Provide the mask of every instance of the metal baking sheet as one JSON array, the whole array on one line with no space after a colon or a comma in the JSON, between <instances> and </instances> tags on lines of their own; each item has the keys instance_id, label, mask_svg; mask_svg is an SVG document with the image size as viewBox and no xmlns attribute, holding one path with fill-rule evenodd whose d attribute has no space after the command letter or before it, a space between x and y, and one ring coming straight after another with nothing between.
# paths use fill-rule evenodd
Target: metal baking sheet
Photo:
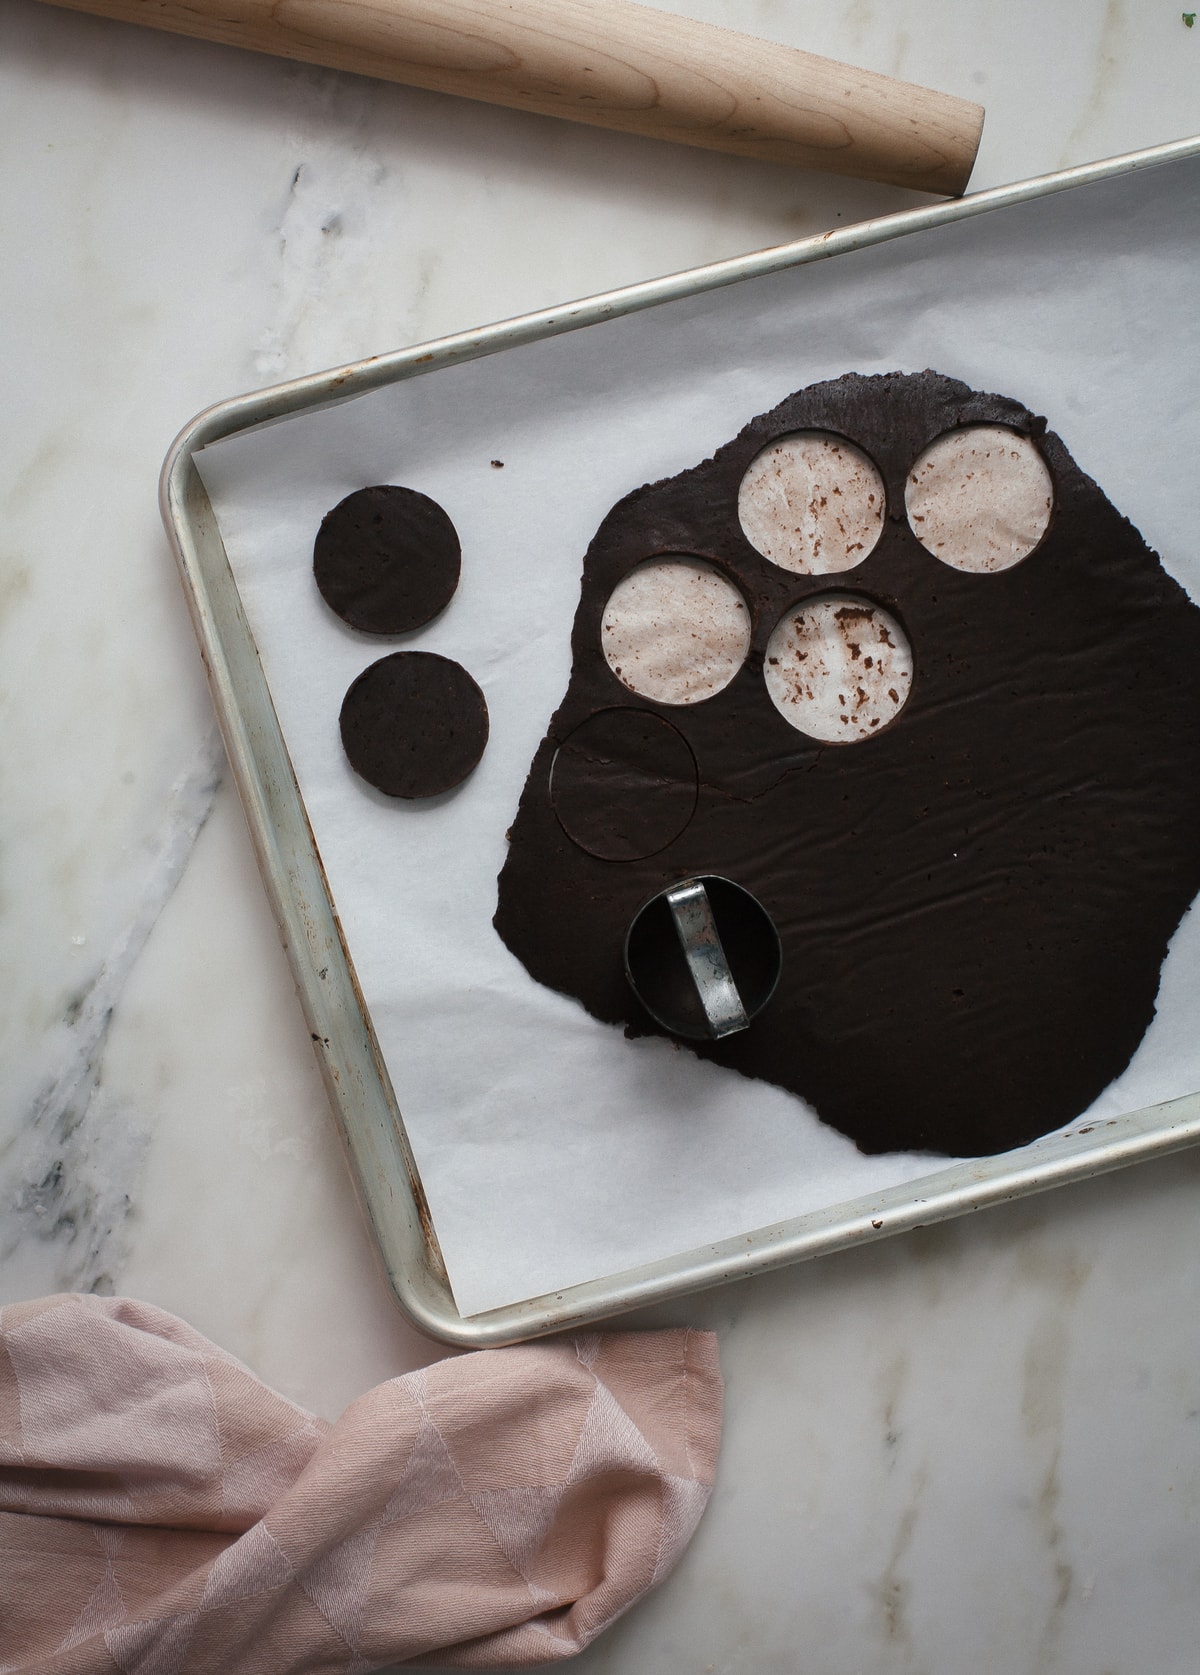
<instances>
[{"instance_id":1,"label":"metal baking sheet","mask_svg":"<svg viewBox=\"0 0 1200 1675\"><path fill-rule=\"evenodd\" d=\"M928 209L899 215L329 372L225 403L201 415L179 438L164 468L163 502L239 789L359 1189L399 1301L422 1327L452 1342L471 1344L502 1342L571 1325L638 1304L857 1242L1133 1161L1200 1138L1200 1102L1192 1097L1124 1116L1089 1121L1030 1150L940 1169L902 1187L844 1202L608 1278L462 1319L454 1304L400 1113L342 941L329 892L236 586L193 457L200 448L249 428L460 363L633 312L1038 198L1050 193L1198 154L1200 141L1185 141Z\"/></svg>"}]
</instances>

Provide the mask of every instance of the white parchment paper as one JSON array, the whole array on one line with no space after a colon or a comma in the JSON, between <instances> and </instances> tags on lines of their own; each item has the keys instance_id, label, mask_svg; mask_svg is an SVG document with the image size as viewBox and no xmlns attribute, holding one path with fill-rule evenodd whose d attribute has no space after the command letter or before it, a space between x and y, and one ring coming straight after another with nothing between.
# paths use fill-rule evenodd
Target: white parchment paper
<instances>
[{"instance_id":1,"label":"white parchment paper","mask_svg":"<svg viewBox=\"0 0 1200 1675\"><path fill-rule=\"evenodd\" d=\"M632 489L695 464L795 388L846 372L936 369L1039 410L1194 597L1200 597L1200 544L1197 539L1200 163L1188 160L643 313L444 371L213 445L199 457L355 963L415 1151L459 1308L466 1315L627 1268L930 1173L947 1160L906 1154L866 1159L790 1095L701 1062L661 1041L633 1042L532 981L490 927L506 836L532 755L569 680L569 636L586 545L612 502ZM388 643L354 634L323 605L311 578L312 543L323 514L352 489L386 481L416 487L446 507L463 540L463 581L448 611L425 631ZM405 644L459 659L486 691L493 732L480 767L458 791L427 804L395 804L356 779L341 752L337 718L346 687L374 659ZM1193 1010L1200 983L1200 921L1191 913L1175 939L1163 976L1157 1017L1130 1067L1093 1109L1112 1114L1200 1088L1200 1036Z\"/></svg>"}]
</instances>

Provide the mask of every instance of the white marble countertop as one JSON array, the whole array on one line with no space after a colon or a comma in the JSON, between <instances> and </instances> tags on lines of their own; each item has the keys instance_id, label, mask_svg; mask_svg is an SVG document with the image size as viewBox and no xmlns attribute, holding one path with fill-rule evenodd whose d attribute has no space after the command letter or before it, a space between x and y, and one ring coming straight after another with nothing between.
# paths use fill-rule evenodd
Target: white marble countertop
<instances>
[{"instance_id":1,"label":"white marble countertop","mask_svg":"<svg viewBox=\"0 0 1200 1675\"><path fill-rule=\"evenodd\" d=\"M68 1288L133 1293L181 1314L290 1396L331 1417L369 1384L439 1356L392 1305L354 1203L295 996L215 736L202 671L155 505L156 474L172 434L204 404L277 379L905 206L909 193L663 146L284 63L14 0L0 12L0 352L3 368L0 565L2 1092L0 1096L0 1302ZM716 1327L722 1336L729 1409L720 1486L694 1545L675 1576L582 1657L581 1670L886 1675L1194 1675L1200 1664L1200 1361L1196 1352L1200 1150L705 1296L656 1315ZM1200 32L1165 2L870 3L674 0L684 11L979 99L989 110L974 188L1171 139L1200 129Z\"/></svg>"}]
</instances>

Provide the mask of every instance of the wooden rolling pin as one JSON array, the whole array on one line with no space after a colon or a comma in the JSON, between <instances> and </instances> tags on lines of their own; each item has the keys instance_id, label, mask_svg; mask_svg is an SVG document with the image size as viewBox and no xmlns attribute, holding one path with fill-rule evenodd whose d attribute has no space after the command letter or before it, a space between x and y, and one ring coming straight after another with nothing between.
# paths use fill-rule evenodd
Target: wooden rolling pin
<instances>
[{"instance_id":1,"label":"wooden rolling pin","mask_svg":"<svg viewBox=\"0 0 1200 1675\"><path fill-rule=\"evenodd\" d=\"M984 112L973 103L797 50L621 0L221 0L49 0L55 4L298 60L647 136L789 164L843 173L950 196L965 190L977 150Z\"/></svg>"}]
</instances>

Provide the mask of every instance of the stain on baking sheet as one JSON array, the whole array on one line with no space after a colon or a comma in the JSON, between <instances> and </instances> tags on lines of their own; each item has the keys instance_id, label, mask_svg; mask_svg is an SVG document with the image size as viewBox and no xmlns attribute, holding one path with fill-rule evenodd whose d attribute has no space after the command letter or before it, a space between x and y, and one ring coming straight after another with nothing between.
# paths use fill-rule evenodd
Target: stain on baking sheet
<instances>
[{"instance_id":1,"label":"stain on baking sheet","mask_svg":"<svg viewBox=\"0 0 1200 1675\"><path fill-rule=\"evenodd\" d=\"M632 997L622 970L622 939L639 906L676 879L718 874L748 889L771 915L783 942L783 978L772 1004L740 1034L687 1046L717 1063L790 1089L866 1151L923 1150L978 1156L1020 1145L1077 1117L1126 1066L1151 1020L1166 946L1200 884L1200 614L1139 535L1040 420L1020 403L935 374L848 377L796 393L694 469L626 495L604 519L586 555L569 685L528 773L499 887L496 929L535 978L631 1032L662 1033ZM556 806L555 761L602 716L603 749L579 763L568 821ZM665 842L581 843L593 824L634 832L657 797ZM675 766L661 772L643 759L657 737ZM688 795L685 748L696 770L694 809L676 824Z\"/></svg>"}]
</instances>

